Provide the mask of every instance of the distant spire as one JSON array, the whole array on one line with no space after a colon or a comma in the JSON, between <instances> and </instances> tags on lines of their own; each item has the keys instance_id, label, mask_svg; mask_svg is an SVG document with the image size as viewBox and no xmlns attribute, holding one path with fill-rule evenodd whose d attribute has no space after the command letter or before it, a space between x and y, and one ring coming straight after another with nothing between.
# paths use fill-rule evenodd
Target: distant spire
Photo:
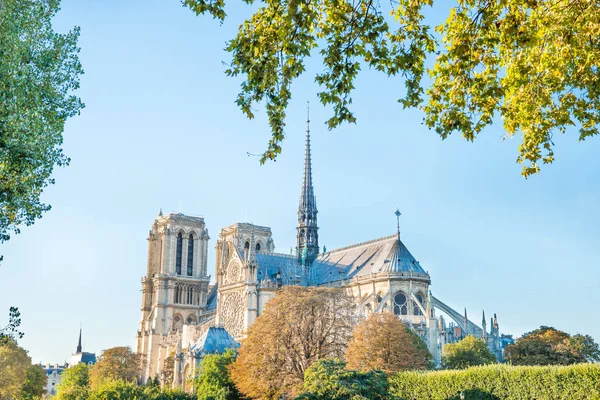
<instances>
[{"instance_id":1,"label":"distant spire","mask_svg":"<svg viewBox=\"0 0 600 400\"><path fill-rule=\"evenodd\" d=\"M482 339L484 339L485 341L487 334L486 327L486 323L485 312L486 311L482 310Z\"/></svg>"},{"instance_id":2,"label":"distant spire","mask_svg":"<svg viewBox=\"0 0 600 400\"><path fill-rule=\"evenodd\" d=\"M306 246L307 252L306 264L309 266L319 253L318 237L317 214L316 198L314 192L312 177L311 152L310 143L310 118L309 113L310 109L307 101L307 124L305 149L304 172L303 181L298 212L297 243L296 248L296 252L299 262L302 262L302 252Z\"/></svg>"},{"instance_id":3,"label":"distant spire","mask_svg":"<svg viewBox=\"0 0 600 400\"><path fill-rule=\"evenodd\" d=\"M498 331L499 327L497 319L496 313L494 313L493 322L493 326L496 331L497 329Z\"/></svg>"},{"instance_id":4,"label":"distant spire","mask_svg":"<svg viewBox=\"0 0 600 400\"><path fill-rule=\"evenodd\" d=\"M464 313L464 330L465 330L464 334L465 336L467 335L468 325L467 310L465 306Z\"/></svg>"},{"instance_id":5,"label":"distant spire","mask_svg":"<svg viewBox=\"0 0 600 400\"><path fill-rule=\"evenodd\" d=\"M482 325L484 328L485 331L486 323L485 312L483 309L482 314Z\"/></svg>"},{"instance_id":6,"label":"distant spire","mask_svg":"<svg viewBox=\"0 0 600 400\"><path fill-rule=\"evenodd\" d=\"M159 213L158 215L161 216L163 216L162 208L160 208Z\"/></svg>"},{"instance_id":7,"label":"distant spire","mask_svg":"<svg viewBox=\"0 0 600 400\"><path fill-rule=\"evenodd\" d=\"M398 208L395 212L395 214L397 218L397 236L399 242L400 240L400 232L399 219L401 215L401 213Z\"/></svg>"},{"instance_id":8,"label":"distant spire","mask_svg":"<svg viewBox=\"0 0 600 400\"><path fill-rule=\"evenodd\" d=\"M82 329L80 326L80 331L78 343L76 351L76 353L82 353Z\"/></svg>"}]
</instances>

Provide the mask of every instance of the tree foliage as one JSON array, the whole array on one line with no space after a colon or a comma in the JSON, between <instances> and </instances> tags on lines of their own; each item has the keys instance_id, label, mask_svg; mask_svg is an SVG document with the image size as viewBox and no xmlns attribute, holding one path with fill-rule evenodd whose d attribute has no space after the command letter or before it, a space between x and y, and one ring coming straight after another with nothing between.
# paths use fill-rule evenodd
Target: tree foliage
<instances>
[{"instance_id":1,"label":"tree foliage","mask_svg":"<svg viewBox=\"0 0 600 400\"><path fill-rule=\"evenodd\" d=\"M60 0L2 0L0 4L0 242L8 240L11 233L19 233L19 226L33 224L50 206L40 202L40 195L45 187L55 181L50 177L54 167L67 165L69 161L60 148L65 121L78 113L83 106L82 101L71 93L79 87L79 80L82 70L78 57L77 41L79 36L79 27L65 34L57 34L52 28L51 20L59 9Z\"/></svg>"},{"instance_id":2,"label":"tree foliage","mask_svg":"<svg viewBox=\"0 0 600 400\"><path fill-rule=\"evenodd\" d=\"M4 345L0 347L0 399L13 399L18 398L26 381L28 371L31 366L31 360L26 351L11 340Z\"/></svg>"},{"instance_id":3,"label":"tree foliage","mask_svg":"<svg viewBox=\"0 0 600 400\"><path fill-rule=\"evenodd\" d=\"M443 345L442 364L444 368L451 369L463 369L468 367L495 363L496 359L487 346L485 341L470 335L456 343L450 343Z\"/></svg>"},{"instance_id":4,"label":"tree foliage","mask_svg":"<svg viewBox=\"0 0 600 400\"><path fill-rule=\"evenodd\" d=\"M25 381L21 389L20 400L29 400L42 398L42 397L46 392L46 387L48 378L44 370L41 365L32 365L27 369Z\"/></svg>"},{"instance_id":5,"label":"tree foliage","mask_svg":"<svg viewBox=\"0 0 600 400\"><path fill-rule=\"evenodd\" d=\"M57 387L56 400L86 400L89 395L89 369L88 365L84 363L81 363L70 367L63 371L61 375L61 379Z\"/></svg>"},{"instance_id":6,"label":"tree foliage","mask_svg":"<svg viewBox=\"0 0 600 400\"><path fill-rule=\"evenodd\" d=\"M349 368L365 371L374 370L379 370L389 373L397 372L403 370L422 370L432 367L432 357L425 344L422 340L393 314L388 312L370 314L367 318L362 319L354 329L352 338L348 345L346 359Z\"/></svg>"},{"instance_id":7,"label":"tree foliage","mask_svg":"<svg viewBox=\"0 0 600 400\"><path fill-rule=\"evenodd\" d=\"M11 342L21 338L25 335L18 330L21 323L20 313L17 307L10 307L9 312L9 321L7 325L0 329L0 346L5 345Z\"/></svg>"},{"instance_id":8,"label":"tree foliage","mask_svg":"<svg viewBox=\"0 0 600 400\"><path fill-rule=\"evenodd\" d=\"M318 400L344 400L348 399L357 400L385 400L389 398L389 386L386 374L381 371L373 371L363 372L346 369L346 363L336 360L328 359L324 359L316 362L309 367L306 372L303 385L304 392L295 399Z\"/></svg>"},{"instance_id":9,"label":"tree foliage","mask_svg":"<svg viewBox=\"0 0 600 400\"><path fill-rule=\"evenodd\" d=\"M600 350L598 344L594 342L593 338L588 335L576 335L572 336L565 332L556 329L552 327L542 326L540 328L525 334L516 340L514 344L508 345L505 349L505 359L514 365L566 365L585 362L596 362L600 361Z\"/></svg>"},{"instance_id":10,"label":"tree foliage","mask_svg":"<svg viewBox=\"0 0 600 400\"><path fill-rule=\"evenodd\" d=\"M228 349L225 353L206 355L201 361L198 375L194 381L194 392L196 393L198 400L236 400L241 398L241 397L231 378L229 369L237 357L234 349Z\"/></svg>"},{"instance_id":11,"label":"tree foliage","mask_svg":"<svg viewBox=\"0 0 600 400\"><path fill-rule=\"evenodd\" d=\"M246 116L253 119L255 104L265 101L272 137L261 161L275 158L281 151L287 107L291 98L291 83L306 71L305 60L318 51L323 67L314 79L323 89L318 93L321 103L333 107L333 114L327 123L330 130L344 122L356 122L351 108L355 80L362 68L369 67L389 76L404 77L405 93L398 101L405 107L418 107L424 111L426 124L444 139L456 131L470 142L498 116L502 118L507 138L521 132L522 140L517 161L524 164L523 176L539 172L539 163L551 163L554 159L552 135L574 126L582 140L597 134L600 120L600 80L598 76L600 61L600 22L596 2L584 0L455 0L446 21L438 21L424 16L430 7L447 7L442 0L401 0L390 2L367 0L244 0L246 4L260 3L226 47L233 57L226 75L244 77L236 103ZM182 0L196 14L209 14L222 21L228 11L240 4L222 0ZM423 79L428 73L430 80Z\"/></svg>"},{"instance_id":12,"label":"tree foliage","mask_svg":"<svg viewBox=\"0 0 600 400\"><path fill-rule=\"evenodd\" d=\"M140 356L132 352L129 347L114 347L103 351L97 363L91 367L90 374L90 384L92 389L96 389L104 381L112 381L121 380L124 382L131 382L136 383L140 374Z\"/></svg>"},{"instance_id":13,"label":"tree foliage","mask_svg":"<svg viewBox=\"0 0 600 400\"><path fill-rule=\"evenodd\" d=\"M281 289L274 298L268 302L266 308L249 329L247 338L243 340L238 357L231 369L232 379L238 389L245 395L251 398L275 399L281 396L293 396L301 389L304 373L315 361L325 358L342 358L355 323L354 310L354 302L340 289L288 286Z\"/></svg>"}]
</instances>

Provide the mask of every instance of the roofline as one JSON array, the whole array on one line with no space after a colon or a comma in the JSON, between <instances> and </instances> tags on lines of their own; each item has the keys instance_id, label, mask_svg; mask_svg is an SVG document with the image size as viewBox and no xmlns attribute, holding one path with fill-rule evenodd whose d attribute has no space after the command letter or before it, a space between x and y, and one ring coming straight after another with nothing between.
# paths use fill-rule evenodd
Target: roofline
<instances>
[{"instance_id":1,"label":"roofline","mask_svg":"<svg viewBox=\"0 0 600 400\"><path fill-rule=\"evenodd\" d=\"M397 234L393 234L387 236L376 239L371 240L362 242L344 247L338 248L333 250L329 250L326 252L320 254L324 254L333 253L349 249L371 244L378 242L387 240L392 239L397 239Z\"/></svg>"}]
</instances>

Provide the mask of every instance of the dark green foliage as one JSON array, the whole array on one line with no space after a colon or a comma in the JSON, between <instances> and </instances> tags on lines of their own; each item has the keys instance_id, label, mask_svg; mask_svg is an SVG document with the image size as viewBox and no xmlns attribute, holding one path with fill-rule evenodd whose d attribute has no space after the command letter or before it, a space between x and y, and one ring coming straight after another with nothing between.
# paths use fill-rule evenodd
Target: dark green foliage
<instances>
[{"instance_id":1,"label":"dark green foliage","mask_svg":"<svg viewBox=\"0 0 600 400\"><path fill-rule=\"evenodd\" d=\"M45 371L40 365L36 364L29 367L27 371L25 383L21 389L21 396L20 400L24 400L37 399L42 397L46 392L47 376Z\"/></svg>"},{"instance_id":2,"label":"dark green foliage","mask_svg":"<svg viewBox=\"0 0 600 400\"><path fill-rule=\"evenodd\" d=\"M491 399L514 400L530 399L545 400L583 400L600 398L600 364L579 364L570 366L527 366L513 367L506 365L500 365L473 367L465 370L426 372L402 372L390 377L390 393L400 399L422 400L439 399L459 399L460 393L464 391L465 399Z\"/></svg>"},{"instance_id":3,"label":"dark green foliage","mask_svg":"<svg viewBox=\"0 0 600 400\"><path fill-rule=\"evenodd\" d=\"M447 369L462 369L474 366L495 363L496 359L487 346L484 340L483 340L470 335L456 343L447 344L443 346L442 363L443 367Z\"/></svg>"},{"instance_id":4,"label":"dark green foliage","mask_svg":"<svg viewBox=\"0 0 600 400\"><path fill-rule=\"evenodd\" d=\"M378 400L388 399L388 383L386 374L380 371L375 371L363 372L345 369L346 363L341 361L329 359L323 359L314 363L305 373L304 386L304 392L295 399L318 400L343 400L347 399L358 400L367 399Z\"/></svg>"},{"instance_id":5,"label":"dark green foliage","mask_svg":"<svg viewBox=\"0 0 600 400\"><path fill-rule=\"evenodd\" d=\"M128 400L132 399L141 400L195 400L196 396L177 390L163 390L154 386L139 386L134 383L121 380L105 380L96 388L90 392L89 400Z\"/></svg>"},{"instance_id":6,"label":"dark green foliage","mask_svg":"<svg viewBox=\"0 0 600 400\"><path fill-rule=\"evenodd\" d=\"M9 320L8 324L4 327L0 329L0 346L5 345L12 341L22 338L25 335L17 329L21 323L20 313L16 307L10 307L9 312Z\"/></svg>"},{"instance_id":7,"label":"dark green foliage","mask_svg":"<svg viewBox=\"0 0 600 400\"><path fill-rule=\"evenodd\" d=\"M506 347L505 352L505 359L513 365L567 365L591 361L600 361L600 349L591 336L587 335L577 335L571 336L567 333L556 329L552 327L542 326L539 329L526 333L513 344Z\"/></svg>"},{"instance_id":8,"label":"dark green foliage","mask_svg":"<svg viewBox=\"0 0 600 400\"><path fill-rule=\"evenodd\" d=\"M40 196L44 188L55 181L50 177L54 167L67 165L69 160L60 149L65 120L79 113L83 105L79 98L72 95L72 91L79 87L79 77L83 72L78 59L78 47L79 27L65 34L58 34L52 30L52 19L59 9L60 0L2 0L0 6L0 242L8 240L11 233L19 233L19 226L33 224L50 206L40 202Z\"/></svg>"},{"instance_id":9,"label":"dark green foliage","mask_svg":"<svg viewBox=\"0 0 600 400\"><path fill-rule=\"evenodd\" d=\"M194 382L194 390L199 400L236 400L242 397L232 382L229 370L229 366L236 360L236 352L232 349L227 349L225 353L221 354L206 355L201 361L199 373Z\"/></svg>"}]
</instances>

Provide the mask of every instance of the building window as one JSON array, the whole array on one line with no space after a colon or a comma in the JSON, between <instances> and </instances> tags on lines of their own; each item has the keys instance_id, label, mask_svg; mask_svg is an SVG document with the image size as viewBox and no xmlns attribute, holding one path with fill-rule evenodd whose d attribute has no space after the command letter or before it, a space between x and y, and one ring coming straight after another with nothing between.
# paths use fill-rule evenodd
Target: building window
<instances>
[{"instance_id":1,"label":"building window","mask_svg":"<svg viewBox=\"0 0 600 400\"><path fill-rule=\"evenodd\" d=\"M183 240L182 235L180 232L177 236L177 240L176 259L176 273L177 275L181 275L182 255L182 248Z\"/></svg>"},{"instance_id":2,"label":"building window","mask_svg":"<svg viewBox=\"0 0 600 400\"><path fill-rule=\"evenodd\" d=\"M413 315L423 315L423 314L420 308L416 302L412 302L414 303L413 310ZM417 293L416 296L415 296L420 304L423 305L423 296L421 293Z\"/></svg>"},{"instance_id":3,"label":"building window","mask_svg":"<svg viewBox=\"0 0 600 400\"><path fill-rule=\"evenodd\" d=\"M407 298L405 294L401 292L398 292L394 297L394 314L399 315L408 315L407 300Z\"/></svg>"},{"instance_id":4,"label":"building window","mask_svg":"<svg viewBox=\"0 0 600 400\"><path fill-rule=\"evenodd\" d=\"M257 243L255 247L255 249L258 253L261 249L261 247L260 243Z\"/></svg>"},{"instance_id":5,"label":"building window","mask_svg":"<svg viewBox=\"0 0 600 400\"><path fill-rule=\"evenodd\" d=\"M194 239L192 234L189 235L188 244L188 249L187 270L187 274L188 276L192 276L193 266L193 261L194 243Z\"/></svg>"},{"instance_id":6,"label":"building window","mask_svg":"<svg viewBox=\"0 0 600 400\"><path fill-rule=\"evenodd\" d=\"M247 240L244 245L244 249L247 250L249 250L250 246L250 244Z\"/></svg>"}]
</instances>

